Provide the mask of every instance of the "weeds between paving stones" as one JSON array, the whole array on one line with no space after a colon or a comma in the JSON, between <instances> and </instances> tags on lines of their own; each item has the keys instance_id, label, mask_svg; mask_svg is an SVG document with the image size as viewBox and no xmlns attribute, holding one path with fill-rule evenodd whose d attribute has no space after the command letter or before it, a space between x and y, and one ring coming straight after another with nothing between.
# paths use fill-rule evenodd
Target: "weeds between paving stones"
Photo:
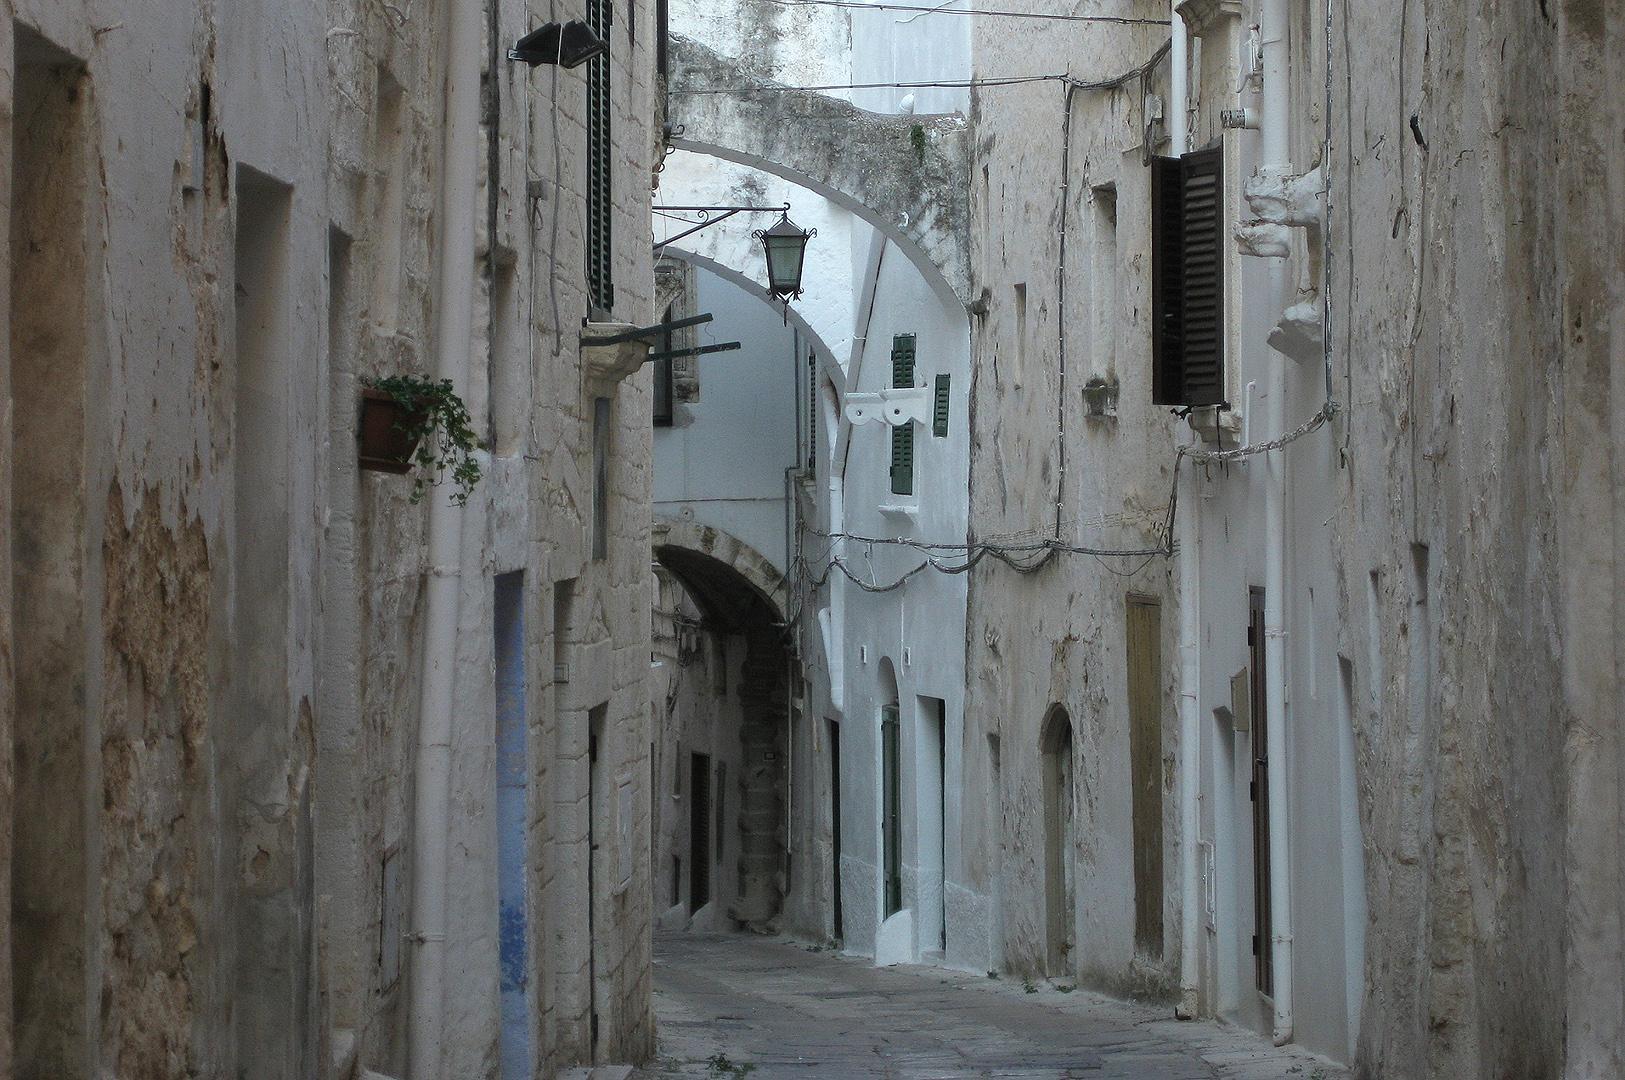
<instances>
[{"instance_id":1,"label":"weeds between paving stones","mask_svg":"<svg viewBox=\"0 0 1625 1080\"><path fill-rule=\"evenodd\" d=\"M734 1063L723 1052L719 1051L708 1060L709 1069L712 1076L719 1077L726 1075L730 1075L740 1080L756 1069L755 1064L747 1062Z\"/></svg>"}]
</instances>

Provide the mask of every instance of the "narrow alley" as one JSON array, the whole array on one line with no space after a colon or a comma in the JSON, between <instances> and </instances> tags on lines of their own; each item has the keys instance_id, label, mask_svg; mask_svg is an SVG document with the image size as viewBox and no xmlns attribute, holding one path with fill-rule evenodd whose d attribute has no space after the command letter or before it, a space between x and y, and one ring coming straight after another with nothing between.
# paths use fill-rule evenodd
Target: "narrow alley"
<instances>
[{"instance_id":1,"label":"narrow alley","mask_svg":"<svg viewBox=\"0 0 1625 1080\"><path fill-rule=\"evenodd\" d=\"M1273 1047L1254 1034L1208 1021L1175 1021L1168 1006L1124 1004L1090 992L909 964L884 967L791 941L743 934L666 934L656 935L654 989L660 1039L659 1059L650 1075L665 1080L687 1077L817 1080L958 1080L975 1076L1027 1080L1343 1080L1348 1072L1295 1046Z\"/></svg>"},{"instance_id":2,"label":"narrow alley","mask_svg":"<svg viewBox=\"0 0 1625 1080\"><path fill-rule=\"evenodd\" d=\"M1625 0L0 0L0 1080L1625 1080Z\"/></svg>"}]
</instances>

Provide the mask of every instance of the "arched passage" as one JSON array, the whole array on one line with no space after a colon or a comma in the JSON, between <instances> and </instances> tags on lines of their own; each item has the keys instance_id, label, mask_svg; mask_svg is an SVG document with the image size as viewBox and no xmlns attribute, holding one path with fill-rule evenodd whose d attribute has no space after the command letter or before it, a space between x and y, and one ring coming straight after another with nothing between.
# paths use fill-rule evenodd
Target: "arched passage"
<instances>
[{"instance_id":1,"label":"arched passage","mask_svg":"<svg viewBox=\"0 0 1625 1080\"><path fill-rule=\"evenodd\" d=\"M1046 971L1051 978L1072 975L1075 925L1073 865L1074 805L1073 733L1069 715L1064 707L1058 704L1051 707L1042 728L1041 743L1044 825L1044 871L1046 930Z\"/></svg>"},{"instance_id":2,"label":"arched passage","mask_svg":"<svg viewBox=\"0 0 1625 1080\"><path fill-rule=\"evenodd\" d=\"M766 558L722 531L696 522L668 521L656 525L653 552L661 571L682 593L666 595L676 670L668 675L663 715L658 718L660 763L679 811L657 825L657 865L671 876L670 910L664 922L713 929L735 924L764 929L775 924L784 900L788 870L785 837L788 788L789 711L794 656L783 626L785 593L782 577Z\"/></svg>"}]
</instances>

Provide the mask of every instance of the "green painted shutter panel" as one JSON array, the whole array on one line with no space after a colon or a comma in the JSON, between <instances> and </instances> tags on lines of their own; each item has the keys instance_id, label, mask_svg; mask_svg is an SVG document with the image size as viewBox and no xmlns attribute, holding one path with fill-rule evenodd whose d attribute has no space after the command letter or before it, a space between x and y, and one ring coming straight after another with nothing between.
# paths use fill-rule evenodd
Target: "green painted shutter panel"
<instances>
[{"instance_id":1,"label":"green painted shutter panel","mask_svg":"<svg viewBox=\"0 0 1625 1080\"><path fill-rule=\"evenodd\" d=\"M587 200L586 274L590 303L606 313L614 308L612 218L613 213L610 60L606 53L587 62ZM613 17L613 0L587 0L587 23L596 36L608 41Z\"/></svg>"},{"instance_id":2,"label":"green painted shutter panel","mask_svg":"<svg viewBox=\"0 0 1625 1080\"><path fill-rule=\"evenodd\" d=\"M892 494L913 494L914 426L911 422L892 429L890 481ZM913 387L916 356L916 336L912 334L894 335L892 353L893 387Z\"/></svg>"},{"instance_id":3,"label":"green painted shutter panel","mask_svg":"<svg viewBox=\"0 0 1625 1080\"><path fill-rule=\"evenodd\" d=\"M911 422L892 429L892 443L890 476L892 493L906 495L913 493L914 428Z\"/></svg>"},{"instance_id":4,"label":"green painted shutter panel","mask_svg":"<svg viewBox=\"0 0 1625 1080\"><path fill-rule=\"evenodd\" d=\"M894 336L892 354L893 376L892 385L894 387L913 387L916 351L916 336L911 334Z\"/></svg>"},{"instance_id":5,"label":"green painted shutter panel","mask_svg":"<svg viewBox=\"0 0 1625 1080\"><path fill-rule=\"evenodd\" d=\"M948 434L949 400L950 374L938 374L935 378L935 389L933 415L933 437L945 438Z\"/></svg>"}]
</instances>

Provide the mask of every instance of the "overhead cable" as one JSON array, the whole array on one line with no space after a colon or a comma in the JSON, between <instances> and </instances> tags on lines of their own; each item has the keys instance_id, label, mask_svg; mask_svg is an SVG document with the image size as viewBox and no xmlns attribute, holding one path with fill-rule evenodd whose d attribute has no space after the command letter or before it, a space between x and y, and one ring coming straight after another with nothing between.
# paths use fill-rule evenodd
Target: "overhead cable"
<instances>
[{"instance_id":1,"label":"overhead cable","mask_svg":"<svg viewBox=\"0 0 1625 1080\"><path fill-rule=\"evenodd\" d=\"M965 543L938 543L898 537L871 537L848 533L830 533L817 530L809 530L813 535L834 540L844 540L865 544L904 546L931 553L942 552L973 554L978 552L995 553L1033 553L1051 550L1063 553L1087 555L1122 556L1132 557L1164 553L1165 548L1109 549L1068 545L1051 538L1023 544Z\"/></svg>"},{"instance_id":2,"label":"overhead cable","mask_svg":"<svg viewBox=\"0 0 1625 1080\"><path fill-rule=\"evenodd\" d=\"M1167 25L1167 18L1159 19L1112 16L1071 15L1054 13L1030 12L885 3L866 3L861 0L768 0L773 3L786 7L823 6L843 8L906 11L923 13L984 16L1127 25Z\"/></svg>"},{"instance_id":3,"label":"overhead cable","mask_svg":"<svg viewBox=\"0 0 1625 1080\"><path fill-rule=\"evenodd\" d=\"M1228 450L1197 450L1182 446L1176 457L1172 489L1165 519L1158 531L1165 540L1160 546L1131 549L1095 548L1066 544L1056 539L1011 544L931 542L902 537L871 537L857 534L804 530L832 542L825 571L814 579L803 561L797 575L810 591L825 585L832 570L838 570L864 592L879 593L897 590L911 578L929 568L945 574L964 574L987 558L992 558L1025 575L1042 569L1057 554L1093 556L1114 573L1130 577L1140 572L1156 557L1171 557L1178 553L1172 539L1176 513L1179 465L1186 459L1205 463L1235 461L1270 451L1279 450L1326 425L1338 411L1338 403L1328 400L1312 418L1276 439ZM833 554L834 546L844 541L909 548L923 553L924 560L889 582L881 583L857 575L841 556ZM1144 561L1125 573L1105 563L1107 557L1141 557ZM949 561L947 556L963 556L961 561Z\"/></svg>"},{"instance_id":4,"label":"overhead cable","mask_svg":"<svg viewBox=\"0 0 1625 1080\"><path fill-rule=\"evenodd\" d=\"M822 92L865 89L964 88L1015 85L1028 83L1065 80L1070 77L1061 73L1042 75L954 80L858 83L793 86L771 83L732 87L670 88L668 94L715 94L765 92Z\"/></svg>"}]
</instances>

